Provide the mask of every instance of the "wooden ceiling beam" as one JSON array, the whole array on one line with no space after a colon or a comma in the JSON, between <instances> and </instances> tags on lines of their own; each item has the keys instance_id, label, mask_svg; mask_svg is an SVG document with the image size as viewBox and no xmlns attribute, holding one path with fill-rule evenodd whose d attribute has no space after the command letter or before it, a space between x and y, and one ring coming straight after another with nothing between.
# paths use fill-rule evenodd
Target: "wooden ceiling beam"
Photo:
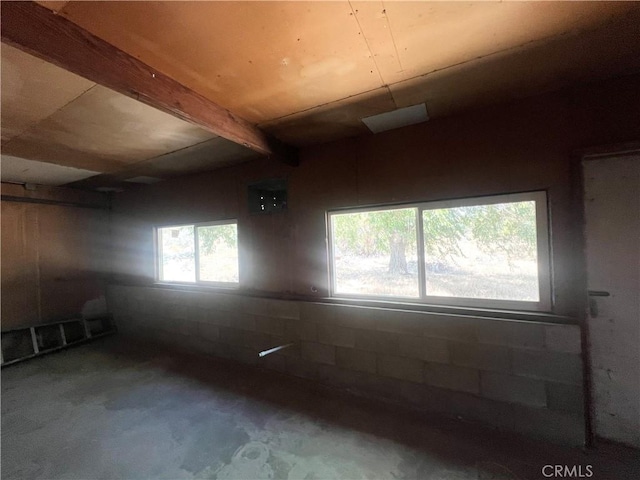
<instances>
[{"instance_id":1,"label":"wooden ceiling beam","mask_svg":"<svg viewBox=\"0 0 640 480\"><path fill-rule=\"evenodd\" d=\"M281 142L240 117L135 58L37 3L22 2L2 2L0 16L2 41L17 48L94 82L133 98L205 129L219 136L264 155L272 157L291 165L298 165L297 149Z\"/></svg>"}]
</instances>

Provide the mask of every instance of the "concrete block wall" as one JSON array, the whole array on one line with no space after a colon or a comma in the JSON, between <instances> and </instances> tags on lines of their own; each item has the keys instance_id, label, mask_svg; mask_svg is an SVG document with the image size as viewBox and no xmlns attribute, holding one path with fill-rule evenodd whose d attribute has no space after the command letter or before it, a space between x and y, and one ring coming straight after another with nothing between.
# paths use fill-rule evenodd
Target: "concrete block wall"
<instances>
[{"instance_id":1,"label":"concrete block wall","mask_svg":"<svg viewBox=\"0 0 640 480\"><path fill-rule=\"evenodd\" d=\"M354 393L433 412L451 415L568 444L581 445L584 440L583 387L580 335L579 326L536 323L341 305L267 299L238 295L147 287L111 286L108 293L109 306L122 334L143 337L201 354L218 356L267 368L349 390ZM294 346L260 359L257 352L293 341Z\"/></svg>"}]
</instances>

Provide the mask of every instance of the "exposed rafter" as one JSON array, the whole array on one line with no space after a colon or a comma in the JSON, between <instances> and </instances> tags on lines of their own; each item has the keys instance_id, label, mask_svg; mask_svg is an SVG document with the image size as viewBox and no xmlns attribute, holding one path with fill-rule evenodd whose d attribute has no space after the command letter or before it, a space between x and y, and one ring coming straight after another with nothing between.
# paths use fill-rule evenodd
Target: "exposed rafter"
<instances>
[{"instance_id":1,"label":"exposed rafter","mask_svg":"<svg viewBox=\"0 0 640 480\"><path fill-rule=\"evenodd\" d=\"M131 97L203 128L219 136L264 155L270 156L291 165L297 165L297 151L224 108L85 30L68 20L33 2L2 2L0 19L2 41L87 79Z\"/></svg>"}]
</instances>

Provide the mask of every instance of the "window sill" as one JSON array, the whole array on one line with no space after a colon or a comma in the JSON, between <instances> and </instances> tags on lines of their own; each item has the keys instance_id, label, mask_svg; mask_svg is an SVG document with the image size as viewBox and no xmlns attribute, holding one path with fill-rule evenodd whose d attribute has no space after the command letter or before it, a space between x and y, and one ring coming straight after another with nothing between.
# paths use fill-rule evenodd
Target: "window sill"
<instances>
[{"instance_id":1,"label":"window sill","mask_svg":"<svg viewBox=\"0 0 640 480\"><path fill-rule=\"evenodd\" d=\"M581 324L578 318L560 315L550 312L492 308L473 307L423 303L409 301L387 300L341 297L323 297L314 299L315 302L354 306L396 310L468 317L480 317L497 320L513 320L565 324Z\"/></svg>"},{"instance_id":2,"label":"window sill","mask_svg":"<svg viewBox=\"0 0 640 480\"><path fill-rule=\"evenodd\" d=\"M214 291L221 291L226 293L231 292L237 292L239 289L239 284L217 283L212 282L210 283L196 283L164 282L154 282L153 286L170 288L178 290L191 290Z\"/></svg>"},{"instance_id":3,"label":"window sill","mask_svg":"<svg viewBox=\"0 0 640 480\"><path fill-rule=\"evenodd\" d=\"M270 292L244 290L238 285L212 285L158 282L147 284L124 282L113 282L118 285L154 288L162 288L185 291L213 293L219 293L277 300L296 301L357 307L374 308L385 310L395 310L465 317L480 317L495 320L509 320L547 323L580 325L580 318L560 315L549 312L538 312L488 308L477 308L386 300L380 300L356 298L308 296L291 294L281 294Z\"/></svg>"}]
</instances>

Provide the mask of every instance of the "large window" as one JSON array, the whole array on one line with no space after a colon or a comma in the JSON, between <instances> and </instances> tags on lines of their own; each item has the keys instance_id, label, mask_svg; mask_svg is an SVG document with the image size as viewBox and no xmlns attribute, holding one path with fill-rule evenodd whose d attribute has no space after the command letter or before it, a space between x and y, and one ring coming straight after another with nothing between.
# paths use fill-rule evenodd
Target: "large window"
<instances>
[{"instance_id":1,"label":"large window","mask_svg":"<svg viewBox=\"0 0 640 480\"><path fill-rule=\"evenodd\" d=\"M332 294L338 296L362 296L411 299L428 303L530 310L549 310L551 294L549 268L548 228L546 195L543 191L478 198L415 204L407 206L344 210L329 213L330 271Z\"/></svg>"},{"instance_id":2,"label":"large window","mask_svg":"<svg viewBox=\"0 0 640 480\"><path fill-rule=\"evenodd\" d=\"M231 284L238 283L238 254L237 221L223 221L220 222L160 227L156 228L157 256L157 274L159 281L168 282L220 284Z\"/></svg>"}]
</instances>

